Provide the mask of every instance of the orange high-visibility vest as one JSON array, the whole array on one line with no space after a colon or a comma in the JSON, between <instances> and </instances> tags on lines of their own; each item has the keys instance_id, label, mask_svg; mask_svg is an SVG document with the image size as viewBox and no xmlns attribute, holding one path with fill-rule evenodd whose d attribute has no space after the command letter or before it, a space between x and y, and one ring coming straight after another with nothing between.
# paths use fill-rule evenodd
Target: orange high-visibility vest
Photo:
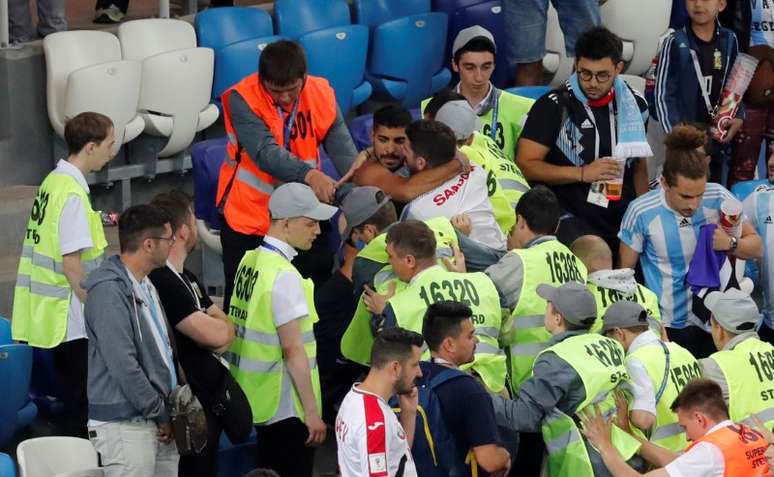
<instances>
[{"instance_id":1,"label":"orange high-visibility vest","mask_svg":"<svg viewBox=\"0 0 774 477\"><path fill-rule=\"evenodd\" d=\"M764 436L757 431L741 424L732 424L717 430L694 441L685 451L689 450L699 442L709 442L719 448L724 458L725 466L724 477L771 477L770 468L765 453L768 447L768 443Z\"/></svg>"},{"instance_id":2,"label":"orange high-visibility vest","mask_svg":"<svg viewBox=\"0 0 774 477\"><path fill-rule=\"evenodd\" d=\"M258 118L264 122L280 147L286 147L293 155L316 168L320 168L319 147L336 117L336 101L334 91L325 78L308 76L299 97L296 116L290 130L289 147L284 144L285 122L290 113L280 111L264 88L257 73L245 78L222 94L225 127L228 138L227 156L220 169L216 201L216 205L221 207L227 223L234 231L250 235L265 235L269 226L268 202L277 182L271 175L261 170L249 155L256 151L245 151L240 147L232 122L228 98L234 91L238 92Z\"/></svg>"}]
</instances>

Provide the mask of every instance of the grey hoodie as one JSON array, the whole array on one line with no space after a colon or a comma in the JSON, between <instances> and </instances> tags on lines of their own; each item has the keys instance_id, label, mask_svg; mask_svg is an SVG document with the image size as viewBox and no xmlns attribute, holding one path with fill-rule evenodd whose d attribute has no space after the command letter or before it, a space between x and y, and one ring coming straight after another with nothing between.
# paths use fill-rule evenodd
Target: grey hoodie
<instances>
[{"instance_id":1,"label":"grey hoodie","mask_svg":"<svg viewBox=\"0 0 774 477\"><path fill-rule=\"evenodd\" d=\"M154 341L151 328L141 313L142 299L133 293L134 288L127 269L115 254L105 261L82 281L81 285L88 293L84 313L88 342L88 396L89 418L101 421L120 421L140 417L163 423L170 422L165 398L170 394L170 373Z\"/></svg>"}]
</instances>

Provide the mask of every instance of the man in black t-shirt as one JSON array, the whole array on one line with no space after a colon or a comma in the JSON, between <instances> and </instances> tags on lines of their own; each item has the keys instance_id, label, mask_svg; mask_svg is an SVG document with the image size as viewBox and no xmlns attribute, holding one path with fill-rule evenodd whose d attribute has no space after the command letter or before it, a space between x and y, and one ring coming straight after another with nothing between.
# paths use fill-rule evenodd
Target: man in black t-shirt
<instances>
[{"instance_id":1,"label":"man in black t-shirt","mask_svg":"<svg viewBox=\"0 0 774 477\"><path fill-rule=\"evenodd\" d=\"M447 429L455 440L459 458L464 461L469 451L473 451L478 467L477 472L470 471L469 475L490 476L507 476L511 463L511 455L500 443L492 402L488 393L480 382L471 376L451 379L435 388ZM423 322L423 335L431 352L431 363L421 363L423 374L427 373L427 379L449 368L455 368L473 361L478 340L475 334L475 328L471 319L472 311L466 304L448 301L441 301L431 305L426 312Z\"/></svg>"},{"instance_id":2,"label":"man in black t-shirt","mask_svg":"<svg viewBox=\"0 0 774 477\"><path fill-rule=\"evenodd\" d=\"M223 382L224 374L228 372L228 367L212 353L221 353L227 350L234 338L234 328L227 316L206 294L205 288L196 276L184 267L185 259L198 242L198 235L190 198L184 192L174 191L157 195L150 204L167 212L173 231L172 242L166 266L154 270L148 275L158 293L177 346L177 357L195 394L205 409L208 427L208 441L201 453L180 457L179 476L204 476L213 477L217 475L217 455L222 427L211 411L214 399Z\"/></svg>"},{"instance_id":3,"label":"man in black t-shirt","mask_svg":"<svg viewBox=\"0 0 774 477\"><path fill-rule=\"evenodd\" d=\"M620 200L608 200L604 194L594 194L590 184L617 178L621 167L610 157L614 155L620 128L622 101L636 101L643 123L647 122L647 101L639 94L624 84L625 99L621 97L617 76L623 69L621 39L602 27L595 27L580 36L576 44L576 72L565 85L544 95L532 106L518 145L516 162L530 183L545 183L557 195L564 212L557 235L560 241L569 246L579 236L588 234L602 236L614 251L618 250L617 232L627 206L635 197L647 191L647 167L644 158L628 158L624 170L623 189Z\"/></svg>"}]
</instances>

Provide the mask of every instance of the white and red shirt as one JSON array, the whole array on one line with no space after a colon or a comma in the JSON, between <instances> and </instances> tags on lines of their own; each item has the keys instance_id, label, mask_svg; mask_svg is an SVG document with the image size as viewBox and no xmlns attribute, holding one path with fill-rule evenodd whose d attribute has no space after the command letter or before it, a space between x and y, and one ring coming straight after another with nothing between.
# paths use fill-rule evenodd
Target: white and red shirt
<instances>
[{"instance_id":1,"label":"white and red shirt","mask_svg":"<svg viewBox=\"0 0 774 477\"><path fill-rule=\"evenodd\" d=\"M378 395L361 390L357 382L343 400L338 413L335 425L338 451L338 463L341 477L392 477L398 475L405 477L416 477L417 473L410 449L406 434L395 414L387 403ZM399 474L402 466L403 473Z\"/></svg>"},{"instance_id":2,"label":"white and red shirt","mask_svg":"<svg viewBox=\"0 0 774 477\"><path fill-rule=\"evenodd\" d=\"M464 213L468 215L471 221L472 227L470 238L497 250L506 250L506 238L498 224L488 195L487 174L481 167L471 164L471 172L459 174L435 189L421 195L406 205L401 216L401 220L413 219L422 221L438 217L446 217L450 219L456 215Z\"/></svg>"}]
</instances>

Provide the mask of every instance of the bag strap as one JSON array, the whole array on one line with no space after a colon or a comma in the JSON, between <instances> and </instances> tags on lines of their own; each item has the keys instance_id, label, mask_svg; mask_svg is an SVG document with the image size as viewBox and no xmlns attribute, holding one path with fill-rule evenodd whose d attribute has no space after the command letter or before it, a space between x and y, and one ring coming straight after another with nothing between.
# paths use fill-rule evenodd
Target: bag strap
<instances>
[{"instance_id":1,"label":"bag strap","mask_svg":"<svg viewBox=\"0 0 774 477\"><path fill-rule=\"evenodd\" d=\"M447 382L451 380L469 375L457 369L451 368L447 368L431 377L429 385L431 389L435 390L438 387Z\"/></svg>"},{"instance_id":2,"label":"bag strap","mask_svg":"<svg viewBox=\"0 0 774 477\"><path fill-rule=\"evenodd\" d=\"M237 174L241 163L241 156L243 149L241 142L237 139L237 149L235 163L236 161L236 166L228 183L221 199L216 208L223 215L224 208Z\"/></svg>"},{"instance_id":3,"label":"bag strap","mask_svg":"<svg viewBox=\"0 0 774 477\"><path fill-rule=\"evenodd\" d=\"M663 377L659 388L655 396L655 400L656 404L658 404L663 395L665 391L668 380L670 368L670 353L667 345L662 341L660 340L658 341L662 348L665 354L665 368Z\"/></svg>"},{"instance_id":4,"label":"bag strap","mask_svg":"<svg viewBox=\"0 0 774 477\"><path fill-rule=\"evenodd\" d=\"M170 325L165 312L164 321L166 327L170 345L172 349L173 360L178 374L178 383L182 385L188 384L188 381L179 359L177 345L175 338L174 331Z\"/></svg>"}]
</instances>

